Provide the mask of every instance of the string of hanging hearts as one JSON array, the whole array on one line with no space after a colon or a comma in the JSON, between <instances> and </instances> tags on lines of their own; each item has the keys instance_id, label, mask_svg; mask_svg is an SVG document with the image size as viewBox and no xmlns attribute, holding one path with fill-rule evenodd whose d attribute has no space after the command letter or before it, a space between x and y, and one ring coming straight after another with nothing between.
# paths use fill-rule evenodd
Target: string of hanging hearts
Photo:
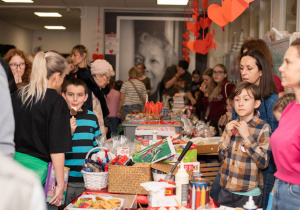
<instances>
[{"instance_id":1,"label":"string of hanging hearts","mask_svg":"<svg viewBox=\"0 0 300 210\"><path fill-rule=\"evenodd\" d=\"M187 39L183 41L183 49L186 48L197 53L203 54L207 54L207 52L213 47L216 51L217 45L213 40L215 33L214 28L211 35L210 30L211 23L213 22L222 27L224 32L224 26L230 22L232 22L238 17L249 7L249 3L253 2L255 0L222 0L222 4L221 6L217 4L212 4L208 7L208 0L202 0L202 5L203 17L198 18L200 17L199 10L199 4L198 0L190 0L189 2L188 11L191 6L191 1L193 7L192 11L193 13L192 17L192 21L186 21L185 24L188 30L194 34L194 40L187 41ZM202 27L203 33L202 39L199 39L200 34L199 32ZM188 31L185 31L183 35L188 37ZM205 36L204 30L208 27L208 31ZM207 17L205 17L205 12L207 8ZM184 56L185 51L183 51ZM189 41L186 43L184 42Z\"/></svg>"},{"instance_id":2,"label":"string of hanging hearts","mask_svg":"<svg viewBox=\"0 0 300 210\"><path fill-rule=\"evenodd\" d=\"M104 59L104 55L103 54L99 54L99 48L100 32L100 8L98 8L98 12L97 25L97 40L96 49L96 53L93 54L92 57L94 61L98 59Z\"/></svg>"}]
</instances>

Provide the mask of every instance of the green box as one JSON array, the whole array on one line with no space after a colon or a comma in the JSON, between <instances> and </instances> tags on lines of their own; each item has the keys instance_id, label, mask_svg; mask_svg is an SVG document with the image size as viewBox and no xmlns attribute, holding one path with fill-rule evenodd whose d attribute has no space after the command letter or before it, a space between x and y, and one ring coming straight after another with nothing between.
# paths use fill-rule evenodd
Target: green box
<instances>
[{"instance_id":1,"label":"green box","mask_svg":"<svg viewBox=\"0 0 300 210\"><path fill-rule=\"evenodd\" d=\"M191 149L193 150L189 150L183 158L182 161L185 162L196 162L197 160L197 149ZM176 154L164 160L163 162L172 163L178 162L177 161L182 151L176 151Z\"/></svg>"}]
</instances>

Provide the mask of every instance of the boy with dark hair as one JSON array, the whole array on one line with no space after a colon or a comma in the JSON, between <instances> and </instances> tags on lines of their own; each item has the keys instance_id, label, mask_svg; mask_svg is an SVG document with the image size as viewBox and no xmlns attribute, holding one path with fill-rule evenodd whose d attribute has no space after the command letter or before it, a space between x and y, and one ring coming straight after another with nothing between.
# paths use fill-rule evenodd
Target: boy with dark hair
<instances>
[{"instance_id":1,"label":"boy with dark hair","mask_svg":"<svg viewBox=\"0 0 300 210\"><path fill-rule=\"evenodd\" d=\"M227 124L219 143L219 155L223 160L223 164L220 171L221 176L220 183L221 189L219 195L218 202L222 205L232 207L242 207L249 200L249 196L252 196L255 203L260 208L262 201L263 177L261 170L267 167L269 163L271 151L270 146L270 134L271 130L270 125L256 116L256 113L261 103L261 95L258 87L248 82L242 82L237 85L232 94L233 106L238 115L238 119L232 121Z\"/></svg>"},{"instance_id":2,"label":"boy with dark hair","mask_svg":"<svg viewBox=\"0 0 300 210\"><path fill-rule=\"evenodd\" d=\"M77 78L71 78L64 83L62 89L62 95L65 99L69 108L70 109L78 110L76 115L76 111L70 117L71 130L72 138L72 152L65 153L65 166L70 168L68 187L67 189L65 205L69 204L72 201L83 192L84 192L85 188L84 187L83 176L81 172L82 166L85 162L85 157L88 152L97 145L95 138L101 134L96 115L92 112L83 107L84 102L86 101L88 97L86 84L81 80Z\"/></svg>"}]
</instances>

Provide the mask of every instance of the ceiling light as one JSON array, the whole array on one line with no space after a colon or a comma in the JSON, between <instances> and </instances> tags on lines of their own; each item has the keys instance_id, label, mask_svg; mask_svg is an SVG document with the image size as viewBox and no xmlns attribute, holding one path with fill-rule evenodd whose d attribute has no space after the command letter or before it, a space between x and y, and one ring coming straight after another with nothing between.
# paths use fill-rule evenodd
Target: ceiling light
<instances>
[{"instance_id":1,"label":"ceiling light","mask_svg":"<svg viewBox=\"0 0 300 210\"><path fill-rule=\"evenodd\" d=\"M34 14L40 17L62 17L62 15L56 12L34 12Z\"/></svg>"},{"instance_id":2,"label":"ceiling light","mask_svg":"<svg viewBox=\"0 0 300 210\"><path fill-rule=\"evenodd\" d=\"M157 0L157 4L160 5L187 5L187 4L189 0Z\"/></svg>"},{"instance_id":3,"label":"ceiling light","mask_svg":"<svg viewBox=\"0 0 300 210\"><path fill-rule=\"evenodd\" d=\"M10 3L35 3L31 0L2 0L3 2Z\"/></svg>"},{"instance_id":4,"label":"ceiling light","mask_svg":"<svg viewBox=\"0 0 300 210\"><path fill-rule=\"evenodd\" d=\"M67 28L63 26L43 26L47 29L54 30L64 30Z\"/></svg>"}]
</instances>

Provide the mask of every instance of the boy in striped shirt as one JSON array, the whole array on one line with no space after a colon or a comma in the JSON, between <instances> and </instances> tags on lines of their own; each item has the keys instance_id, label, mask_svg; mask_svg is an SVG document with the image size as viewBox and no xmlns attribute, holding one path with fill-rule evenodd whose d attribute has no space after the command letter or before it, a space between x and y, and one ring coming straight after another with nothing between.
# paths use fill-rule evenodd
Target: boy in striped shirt
<instances>
[{"instance_id":1,"label":"boy in striped shirt","mask_svg":"<svg viewBox=\"0 0 300 210\"><path fill-rule=\"evenodd\" d=\"M62 95L65 99L69 108L74 107L77 109L77 114L75 117L70 115L70 119L72 140L72 152L65 153L65 166L70 168L69 178L65 205L69 204L72 201L78 196L85 190L84 185L83 176L81 172L82 166L85 162L85 157L88 152L97 145L95 138L101 134L96 115L91 111L87 110L83 105L88 97L86 84L81 80L77 78L71 78L64 83L62 89Z\"/></svg>"},{"instance_id":2,"label":"boy in striped shirt","mask_svg":"<svg viewBox=\"0 0 300 210\"><path fill-rule=\"evenodd\" d=\"M258 86L255 85L248 82L242 82L237 85L232 94L234 108L239 117L227 124L219 143L219 156L223 159L223 164L220 171L221 177L220 182L221 188L218 199L218 202L222 205L230 207L242 207L248 200L252 195L256 205L261 206L262 200L263 178L261 170L267 167L269 163L271 151L270 144L270 135L271 129L269 124L257 117L256 113L261 103L260 99L261 97Z\"/></svg>"}]
</instances>

